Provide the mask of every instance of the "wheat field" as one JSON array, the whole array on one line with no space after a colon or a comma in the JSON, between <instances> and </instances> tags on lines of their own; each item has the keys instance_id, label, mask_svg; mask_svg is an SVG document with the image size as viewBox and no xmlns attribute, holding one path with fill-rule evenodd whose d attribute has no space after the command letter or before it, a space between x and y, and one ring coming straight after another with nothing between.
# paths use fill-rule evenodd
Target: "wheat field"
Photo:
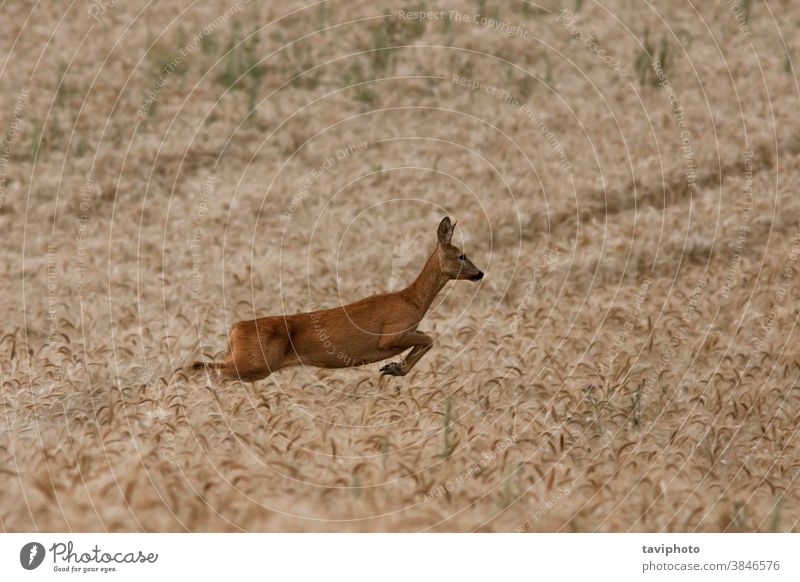
<instances>
[{"instance_id":1,"label":"wheat field","mask_svg":"<svg viewBox=\"0 0 800 582\"><path fill-rule=\"evenodd\" d=\"M94 0L69 4L7 3L0 5L5 34L0 41L0 228L4 235L0 266L0 525L3 531L798 531L800 527L800 353L797 337L800 248L800 135L797 122L800 7L797 2L570 1L314 2ZM381 376L376 366L348 369L288 368L256 383L224 382L178 370L194 360L223 357L229 325L240 320L340 305L411 283L436 240L436 226L444 215L459 221L454 239L487 274L481 283L449 282L419 327L437 339L430 353L404 378Z\"/></svg>"}]
</instances>

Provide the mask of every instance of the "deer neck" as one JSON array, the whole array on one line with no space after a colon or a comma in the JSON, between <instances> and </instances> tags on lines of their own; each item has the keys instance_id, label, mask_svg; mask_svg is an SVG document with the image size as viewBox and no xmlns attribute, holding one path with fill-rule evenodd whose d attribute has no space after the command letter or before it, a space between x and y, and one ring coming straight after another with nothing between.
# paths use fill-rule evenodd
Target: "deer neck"
<instances>
[{"instance_id":1,"label":"deer neck","mask_svg":"<svg viewBox=\"0 0 800 582\"><path fill-rule=\"evenodd\" d=\"M450 279L441 272L438 255L438 245L427 260L422 270L414 282L404 290L405 295L415 306L419 308L422 314L426 313L436 296Z\"/></svg>"}]
</instances>

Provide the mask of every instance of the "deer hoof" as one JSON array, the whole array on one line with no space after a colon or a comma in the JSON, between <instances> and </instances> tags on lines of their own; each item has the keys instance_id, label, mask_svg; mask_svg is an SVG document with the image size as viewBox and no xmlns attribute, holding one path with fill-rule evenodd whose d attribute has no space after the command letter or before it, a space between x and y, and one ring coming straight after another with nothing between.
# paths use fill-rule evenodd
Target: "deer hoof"
<instances>
[{"instance_id":1,"label":"deer hoof","mask_svg":"<svg viewBox=\"0 0 800 582\"><path fill-rule=\"evenodd\" d=\"M397 362L393 362L383 366L379 371L384 375L402 376L406 374L405 373L401 364Z\"/></svg>"}]
</instances>

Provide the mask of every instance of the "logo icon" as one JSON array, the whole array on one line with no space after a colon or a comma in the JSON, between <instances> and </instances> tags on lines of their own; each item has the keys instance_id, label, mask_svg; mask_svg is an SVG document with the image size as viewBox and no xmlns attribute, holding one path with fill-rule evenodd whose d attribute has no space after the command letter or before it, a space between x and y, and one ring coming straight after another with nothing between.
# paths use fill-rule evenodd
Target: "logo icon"
<instances>
[{"instance_id":1,"label":"logo icon","mask_svg":"<svg viewBox=\"0 0 800 582\"><path fill-rule=\"evenodd\" d=\"M406 232L394 247L391 265L391 271L389 283L389 289L390 291L399 289L403 283L410 282L404 280L405 275L404 270L414 256L415 247L418 243L419 235L413 237Z\"/></svg>"},{"instance_id":2,"label":"logo icon","mask_svg":"<svg viewBox=\"0 0 800 582\"><path fill-rule=\"evenodd\" d=\"M27 570L33 570L40 566L45 557L45 549L43 545L37 542L30 542L23 546L20 552L20 562L23 568Z\"/></svg>"}]
</instances>

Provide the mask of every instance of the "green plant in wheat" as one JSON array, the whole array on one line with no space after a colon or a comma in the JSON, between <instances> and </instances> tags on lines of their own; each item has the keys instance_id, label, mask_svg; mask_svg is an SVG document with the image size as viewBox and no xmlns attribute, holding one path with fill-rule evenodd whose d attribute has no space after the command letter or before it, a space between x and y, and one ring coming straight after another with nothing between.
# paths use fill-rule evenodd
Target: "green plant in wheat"
<instances>
[{"instance_id":1,"label":"green plant in wheat","mask_svg":"<svg viewBox=\"0 0 800 582\"><path fill-rule=\"evenodd\" d=\"M521 15L526 18L537 17L552 13L550 9L540 5L542 3L539 3L527 0L509 0L508 4L512 11ZM582 4L581 0L576 0L576 7L578 3Z\"/></svg>"},{"instance_id":2,"label":"green plant in wheat","mask_svg":"<svg viewBox=\"0 0 800 582\"><path fill-rule=\"evenodd\" d=\"M515 498L519 496L520 487L519 480L522 463L519 463L515 466L510 463L506 465L506 470L503 485L497 496L496 501L499 506L504 509L511 505Z\"/></svg>"},{"instance_id":3,"label":"green plant in wheat","mask_svg":"<svg viewBox=\"0 0 800 582\"><path fill-rule=\"evenodd\" d=\"M182 25L179 25L176 34L176 44L179 48L176 50L180 50L180 48L187 46L188 37L187 33L185 29ZM180 75L186 75L186 69L184 68L179 68Z\"/></svg>"},{"instance_id":4,"label":"green plant in wheat","mask_svg":"<svg viewBox=\"0 0 800 582\"><path fill-rule=\"evenodd\" d=\"M793 68L791 56L789 51L788 46L784 45L784 69L787 74L792 74Z\"/></svg>"},{"instance_id":5,"label":"green plant in wheat","mask_svg":"<svg viewBox=\"0 0 800 582\"><path fill-rule=\"evenodd\" d=\"M60 142L65 133L62 131L60 119L61 119L60 107L64 102L69 91L65 82L66 70L66 64L63 60L59 62L57 70L57 77L55 93L53 100L52 115L53 119L50 131L50 135L54 142Z\"/></svg>"},{"instance_id":6,"label":"green plant in wheat","mask_svg":"<svg viewBox=\"0 0 800 582\"><path fill-rule=\"evenodd\" d=\"M666 71L668 64L669 53L668 48L668 42L665 36L660 39L658 58L657 61L658 66L663 70L661 71ZM657 78L654 84L657 85L659 80Z\"/></svg>"},{"instance_id":7,"label":"green plant in wheat","mask_svg":"<svg viewBox=\"0 0 800 582\"><path fill-rule=\"evenodd\" d=\"M63 60L59 62L57 70L57 81L54 99L54 107L60 105L69 92L68 87L65 81L67 67L65 62Z\"/></svg>"},{"instance_id":8,"label":"green plant in wheat","mask_svg":"<svg viewBox=\"0 0 800 582\"><path fill-rule=\"evenodd\" d=\"M87 145L86 141L81 138L78 138L76 146L76 157L81 158L85 155L88 149L88 145Z\"/></svg>"},{"instance_id":9,"label":"green plant in wheat","mask_svg":"<svg viewBox=\"0 0 800 582\"><path fill-rule=\"evenodd\" d=\"M260 59L259 44L258 27L255 27L249 42L244 45L244 64L246 73L249 77L248 88L248 116L254 112L256 106L256 102L259 92L264 74L264 67L259 64Z\"/></svg>"},{"instance_id":10,"label":"green plant in wheat","mask_svg":"<svg viewBox=\"0 0 800 582\"><path fill-rule=\"evenodd\" d=\"M545 84L549 87L553 87L553 81L554 81L552 64L547 54L548 53L544 53L545 73L544 79Z\"/></svg>"},{"instance_id":11,"label":"green plant in wheat","mask_svg":"<svg viewBox=\"0 0 800 582\"><path fill-rule=\"evenodd\" d=\"M443 23L444 32L446 37L446 41L445 43L448 47L453 45L454 35L454 29L453 22L448 12L445 16Z\"/></svg>"},{"instance_id":12,"label":"green plant in wheat","mask_svg":"<svg viewBox=\"0 0 800 582\"><path fill-rule=\"evenodd\" d=\"M642 48L635 62L634 68L637 74L640 85L643 86L649 84L656 87L661 81L658 74L656 73L656 69L661 71L665 76L670 57L668 40L663 36L660 41L657 54L655 46L651 41L649 30L646 28L643 35Z\"/></svg>"},{"instance_id":13,"label":"green plant in wheat","mask_svg":"<svg viewBox=\"0 0 800 582\"><path fill-rule=\"evenodd\" d=\"M404 46L424 33L425 29L425 21L401 20L397 19L387 10L379 25L372 30L372 49L368 54L368 61L371 74L367 75L367 68L357 59L344 74L343 79L345 86L352 86L352 95L355 100L372 106L378 99L378 95L369 87L368 82L394 68L394 54L398 46Z\"/></svg>"},{"instance_id":14,"label":"green plant in wheat","mask_svg":"<svg viewBox=\"0 0 800 582\"><path fill-rule=\"evenodd\" d=\"M238 46L240 42L240 35L241 23L235 20L232 25L232 29L226 52L222 58L222 69L217 80L224 86L229 89L233 89L241 76L239 60L240 59Z\"/></svg>"},{"instance_id":15,"label":"green plant in wheat","mask_svg":"<svg viewBox=\"0 0 800 582\"><path fill-rule=\"evenodd\" d=\"M222 58L222 69L217 80L228 89L239 88L243 83L245 75L251 76L260 74L257 64L258 45L259 41L256 30L245 40L241 32L242 26L241 22L234 20L226 50Z\"/></svg>"},{"instance_id":16,"label":"green plant in wheat","mask_svg":"<svg viewBox=\"0 0 800 582\"><path fill-rule=\"evenodd\" d=\"M743 0L741 5L742 11L744 18L745 23L749 25L751 12L752 4L751 0Z\"/></svg>"},{"instance_id":17,"label":"green plant in wheat","mask_svg":"<svg viewBox=\"0 0 800 582\"><path fill-rule=\"evenodd\" d=\"M377 100L378 97L376 93L370 89L369 85L364 73L363 67L359 61L356 61L349 69L345 71L343 78L343 82L346 87L352 87L353 97L355 100L372 106Z\"/></svg>"},{"instance_id":18,"label":"green plant in wheat","mask_svg":"<svg viewBox=\"0 0 800 582\"><path fill-rule=\"evenodd\" d=\"M770 532L775 533L780 531L780 524L781 512L783 508L783 502L784 500L783 493L780 493L773 508L770 527Z\"/></svg>"},{"instance_id":19,"label":"green plant in wheat","mask_svg":"<svg viewBox=\"0 0 800 582\"><path fill-rule=\"evenodd\" d=\"M532 94L533 90L533 79L526 73L518 83L520 97L523 99L527 99ZM552 70L551 73L552 76Z\"/></svg>"},{"instance_id":20,"label":"green plant in wheat","mask_svg":"<svg viewBox=\"0 0 800 582\"><path fill-rule=\"evenodd\" d=\"M729 527L731 530L742 532L747 530L747 521L745 511L746 507L744 503L740 501L738 501L733 504L733 515Z\"/></svg>"},{"instance_id":21,"label":"green plant in wheat","mask_svg":"<svg viewBox=\"0 0 800 582\"><path fill-rule=\"evenodd\" d=\"M42 139L42 125L38 121L33 123L33 130L31 136L31 151L34 162L37 160L40 151Z\"/></svg>"},{"instance_id":22,"label":"green plant in wheat","mask_svg":"<svg viewBox=\"0 0 800 582\"><path fill-rule=\"evenodd\" d=\"M52 138L53 142L60 142L63 135L63 131L61 127L59 112L55 110L52 115L53 120L52 121L50 134Z\"/></svg>"},{"instance_id":23,"label":"green plant in wheat","mask_svg":"<svg viewBox=\"0 0 800 582\"><path fill-rule=\"evenodd\" d=\"M636 70L640 85L645 85L650 68L650 62L653 49L649 37L649 30L645 28L642 44L642 48L635 62L635 70Z\"/></svg>"},{"instance_id":24,"label":"green plant in wheat","mask_svg":"<svg viewBox=\"0 0 800 582\"><path fill-rule=\"evenodd\" d=\"M591 406L595 414L595 418L594 421L599 432L603 432L601 420L601 408L598 401L593 394L595 387L593 384L589 384L582 391L584 400Z\"/></svg>"},{"instance_id":25,"label":"green plant in wheat","mask_svg":"<svg viewBox=\"0 0 800 582\"><path fill-rule=\"evenodd\" d=\"M444 448L442 456L443 459L448 459L452 452L451 432L452 410L452 394L447 397L444 420Z\"/></svg>"},{"instance_id":26,"label":"green plant in wheat","mask_svg":"<svg viewBox=\"0 0 800 582\"><path fill-rule=\"evenodd\" d=\"M311 71L314 67L315 58L312 50L312 46L311 42L303 41L292 44L292 55L293 69L290 73L292 76L292 85L296 87L302 87L308 89L314 89L319 85L320 79L320 70L318 69Z\"/></svg>"},{"instance_id":27,"label":"green plant in wheat","mask_svg":"<svg viewBox=\"0 0 800 582\"><path fill-rule=\"evenodd\" d=\"M401 20L395 17L387 10L379 26L373 29L372 42L372 50L370 58L373 74L382 73L394 67L394 55L397 46L405 46L423 35L426 30L426 20ZM423 10L424 6L420 4L414 8Z\"/></svg>"},{"instance_id":28,"label":"green plant in wheat","mask_svg":"<svg viewBox=\"0 0 800 582\"><path fill-rule=\"evenodd\" d=\"M230 90L235 90L246 87L248 100L248 116L252 114L255 108L260 88L265 72L265 66L260 63L260 58L258 26L254 26L253 32L246 38L242 36L242 26L240 21L233 21L231 35L228 42L226 51L222 59L222 69L217 79L225 87Z\"/></svg>"},{"instance_id":29,"label":"green plant in wheat","mask_svg":"<svg viewBox=\"0 0 800 582\"><path fill-rule=\"evenodd\" d=\"M317 14L318 21L317 26L318 31L322 30L329 26L331 22L331 17L329 5L327 1L326 1L319 4Z\"/></svg>"},{"instance_id":30,"label":"green plant in wheat","mask_svg":"<svg viewBox=\"0 0 800 582\"><path fill-rule=\"evenodd\" d=\"M386 460L388 456L390 443L388 437L385 436L381 439L379 448L382 459L382 463L385 468Z\"/></svg>"},{"instance_id":31,"label":"green plant in wheat","mask_svg":"<svg viewBox=\"0 0 800 582\"><path fill-rule=\"evenodd\" d=\"M380 73L388 69L391 60L396 32L396 20L390 16L387 10L385 18L380 25L373 30L372 52L370 54L371 63L374 74Z\"/></svg>"},{"instance_id":32,"label":"green plant in wheat","mask_svg":"<svg viewBox=\"0 0 800 582\"><path fill-rule=\"evenodd\" d=\"M215 55L218 50L218 38L216 32L213 31L208 34L201 37L200 42L200 46L203 53L207 55Z\"/></svg>"}]
</instances>

